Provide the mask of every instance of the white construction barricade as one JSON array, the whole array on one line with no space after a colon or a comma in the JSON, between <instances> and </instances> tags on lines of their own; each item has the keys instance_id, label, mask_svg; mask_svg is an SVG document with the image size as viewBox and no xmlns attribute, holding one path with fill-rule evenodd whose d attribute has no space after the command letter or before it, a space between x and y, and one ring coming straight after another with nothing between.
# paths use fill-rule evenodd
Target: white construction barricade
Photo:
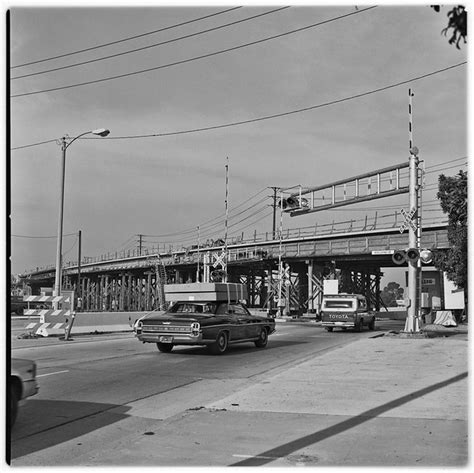
<instances>
[{"instance_id":1,"label":"white construction barricade","mask_svg":"<svg viewBox=\"0 0 474 473\"><path fill-rule=\"evenodd\" d=\"M63 295L57 296L36 295L24 296L23 301L28 303L28 308L24 310L24 315L31 316L39 316L39 322L31 322L26 325L25 330L29 331L41 336L59 335L64 334L68 323L72 323L72 317L74 313L74 291L64 291ZM30 308L30 303L41 304L43 308Z\"/></svg>"}]
</instances>

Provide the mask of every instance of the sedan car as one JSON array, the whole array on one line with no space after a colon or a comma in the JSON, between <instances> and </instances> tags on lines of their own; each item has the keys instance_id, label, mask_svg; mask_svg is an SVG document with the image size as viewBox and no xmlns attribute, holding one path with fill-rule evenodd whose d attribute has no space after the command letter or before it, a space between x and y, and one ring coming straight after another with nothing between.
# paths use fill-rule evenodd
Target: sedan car
<instances>
[{"instance_id":1,"label":"sedan car","mask_svg":"<svg viewBox=\"0 0 474 473\"><path fill-rule=\"evenodd\" d=\"M36 394L39 389L36 378L36 362L29 360L12 358L9 383L9 390L10 400L9 404L10 408L10 428L14 425L17 415L20 401Z\"/></svg>"},{"instance_id":2,"label":"sedan car","mask_svg":"<svg viewBox=\"0 0 474 473\"><path fill-rule=\"evenodd\" d=\"M266 347L269 335L275 331L275 320L269 317L252 315L243 303L236 301L202 300L194 301L188 300L177 301L165 312L161 314L150 314L138 320L134 327L136 337L144 343L156 343L158 350L167 353L171 352L175 345L203 345L208 346L212 354L223 354L231 344L247 342L253 342L258 349Z\"/></svg>"}]
</instances>

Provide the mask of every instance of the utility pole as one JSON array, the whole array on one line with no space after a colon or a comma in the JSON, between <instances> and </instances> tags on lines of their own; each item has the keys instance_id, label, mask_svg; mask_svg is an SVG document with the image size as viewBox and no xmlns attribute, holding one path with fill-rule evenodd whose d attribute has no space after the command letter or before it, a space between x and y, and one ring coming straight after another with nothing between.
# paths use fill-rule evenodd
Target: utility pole
<instances>
[{"instance_id":1,"label":"utility pole","mask_svg":"<svg viewBox=\"0 0 474 473\"><path fill-rule=\"evenodd\" d=\"M65 172L66 150L68 146L66 141L66 137L61 137L61 156L60 179L60 191L59 210L57 238L56 266L55 273L55 277L54 296L61 296L62 280L62 250L63 228L64 193L65 181ZM57 309L57 303L55 303L55 309Z\"/></svg>"},{"instance_id":2,"label":"utility pole","mask_svg":"<svg viewBox=\"0 0 474 473\"><path fill-rule=\"evenodd\" d=\"M272 186L274 187L269 187L274 190L273 191L273 205L272 203L273 211L273 217L272 236L274 240L276 236L276 217L277 197L277 193L280 188L278 187Z\"/></svg>"},{"instance_id":3,"label":"utility pole","mask_svg":"<svg viewBox=\"0 0 474 473\"><path fill-rule=\"evenodd\" d=\"M81 237L82 233L79 229L78 236L78 266L77 287L77 301L81 300L80 307L77 308L81 309L82 308L81 277Z\"/></svg>"},{"instance_id":4,"label":"utility pole","mask_svg":"<svg viewBox=\"0 0 474 473\"><path fill-rule=\"evenodd\" d=\"M227 283L228 281L227 268L228 270L228 249L227 245L228 229L228 210L229 188L229 160L227 156L226 160L225 173L225 225L224 248L224 277L223 282Z\"/></svg>"},{"instance_id":5,"label":"utility pole","mask_svg":"<svg viewBox=\"0 0 474 473\"><path fill-rule=\"evenodd\" d=\"M196 282L200 282L200 226L197 226L198 247L197 250L197 267L196 278Z\"/></svg>"}]
</instances>

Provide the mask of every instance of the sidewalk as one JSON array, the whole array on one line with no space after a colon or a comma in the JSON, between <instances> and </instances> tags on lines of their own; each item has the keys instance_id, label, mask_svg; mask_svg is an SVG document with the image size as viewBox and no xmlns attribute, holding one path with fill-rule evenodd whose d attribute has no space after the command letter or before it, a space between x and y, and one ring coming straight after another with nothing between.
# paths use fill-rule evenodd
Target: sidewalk
<instances>
[{"instance_id":1,"label":"sidewalk","mask_svg":"<svg viewBox=\"0 0 474 473\"><path fill-rule=\"evenodd\" d=\"M234 420L239 424L250 417L257 416L264 422L268 438L274 438L274 432L285 432L284 441L277 447L273 441L269 450L261 447L266 443L259 440L252 443L259 446L258 450L247 445L252 455L234 464L238 466L288 466L288 456L299 458L305 465L332 466L465 466L468 459L468 347L467 334L446 338L403 338L392 333L381 337L357 341L310 360L206 407L241 415ZM283 414L285 426L274 424L282 421ZM253 439L259 435L251 429Z\"/></svg>"}]
</instances>

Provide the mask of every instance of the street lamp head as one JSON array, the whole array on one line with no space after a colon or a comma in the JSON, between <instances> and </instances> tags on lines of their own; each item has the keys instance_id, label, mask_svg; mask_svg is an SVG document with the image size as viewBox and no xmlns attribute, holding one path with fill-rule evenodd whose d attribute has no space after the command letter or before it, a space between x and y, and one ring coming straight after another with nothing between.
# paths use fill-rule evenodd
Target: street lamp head
<instances>
[{"instance_id":1,"label":"street lamp head","mask_svg":"<svg viewBox=\"0 0 474 473\"><path fill-rule=\"evenodd\" d=\"M110 134L110 131L107 129L102 128L94 130L90 133L103 137L105 137Z\"/></svg>"}]
</instances>

